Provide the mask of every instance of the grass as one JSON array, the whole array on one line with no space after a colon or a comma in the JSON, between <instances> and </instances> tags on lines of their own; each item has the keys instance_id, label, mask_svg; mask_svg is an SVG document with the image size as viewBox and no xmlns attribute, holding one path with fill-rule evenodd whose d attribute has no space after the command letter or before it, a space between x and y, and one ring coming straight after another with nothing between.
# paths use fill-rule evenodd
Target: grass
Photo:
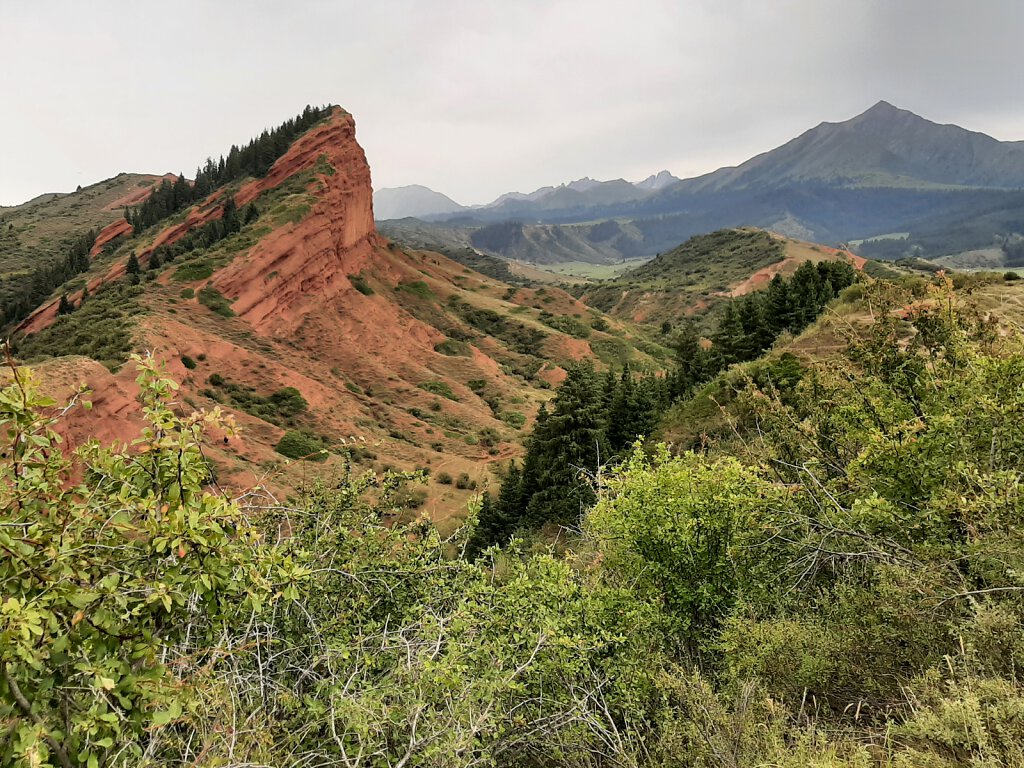
<instances>
[{"instance_id":1,"label":"grass","mask_svg":"<svg viewBox=\"0 0 1024 768\"><path fill-rule=\"evenodd\" d=\"M536 269L553 273L557 275L564 275L585 278L589 280L608 280L613 279L649 260L645 259L636 259L612 264L595 264L587 262L577 261L560 262L536 267Z\"/></svg>"},{"instance_id":2,"label":"grass","mask_svg":"<svg viewBox=\"0 0 1024 768\"><path fill-rule=\"evenodd\" d=\"M234 317L235 313L231 307L231 302L212 286L208 285L198 291L198 299L201 304L207 307L220 316L227 318Z\"/></svg>"},{"instance_id":3,"label":"grass","mask_svg":"<svg viewBox=\"0 0 1024 768\"><path fill-rule=\"evenodd\" d=\"M396 286L396 290L403 291L424 299L433 299L434 295L429 286L423 281L412 281L414 282L402 283Z\"/></svg>"},{"instance_id":4,"label":"grass","mask_svg":"<svg viewBox=\"0 0 1024 768\"><path fill-rule=\"evenodd\" d=\"M35 334L15 339L14 346L16 356L28 362L32 362L51 357L70 355L85 355L102 363L113 371L126 361L133 348L133 317L142 312L143 308L137 299L143 292L142 286L133 286L126 282L117 282L99 289L85 303L70 314L61 316L50 326Z\"/></svg>"},{"instance_id":5,"label":"grass","mask_svg":"<svg viewBox=\"0 0 1024 768\"><path fill-rule=\"evenodd\" d=\"M446 382L436 380L432 381L422 382L417 385L420 389L446 398L453 401L458 401L459 397L454 392Z\"/></svg>"}]
</instances>

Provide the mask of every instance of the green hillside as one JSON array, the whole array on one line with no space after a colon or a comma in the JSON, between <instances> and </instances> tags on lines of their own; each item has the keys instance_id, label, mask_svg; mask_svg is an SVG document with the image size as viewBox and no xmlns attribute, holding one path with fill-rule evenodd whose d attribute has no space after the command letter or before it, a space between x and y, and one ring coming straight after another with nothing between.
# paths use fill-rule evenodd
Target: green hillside
<instances>
[{"instance_id":1,"label":"green hillside","mask_svg":"<svg viewBox=\"0 0 1024 768\"><path fill-rule=\"evenodd\" d=\"M24 369L0 392L0 425L9 442L0 466L3 619L0 708L8 728L0 749L2 764L47 766L322 765L522 766L532 768L772 766L981 768L1019 765L1024 757L1024 606L1021 463L1024 454L1024 337L962 299L942 280L916 288L879 282L870 293L875 322L854 328L834 354L751 379L738 395L753 431L738 432L743 451L711 445L699 453L674 454L666 445L625 453L624 461L584 477L592 497L567 506L569 551L516 544L471 555L471 538L496 502L484 492L468 524L446 539L424 519L401 523L402 493L422 475L350 473L310 481L301 494L283 503L254 492L237 499L212 489L206 451L232 429L216 415L183 416L172 386L150 362L138 361L148 426L131 447L66 449L51 430L53 409ZM590 394L575 411L555 408L546 427L573 439L587 435L603 399ZM581 475L547 466L550 479L578 484ZM625 402L626 377L612 389L612 404Z\"/></svg>"}]
</instances>

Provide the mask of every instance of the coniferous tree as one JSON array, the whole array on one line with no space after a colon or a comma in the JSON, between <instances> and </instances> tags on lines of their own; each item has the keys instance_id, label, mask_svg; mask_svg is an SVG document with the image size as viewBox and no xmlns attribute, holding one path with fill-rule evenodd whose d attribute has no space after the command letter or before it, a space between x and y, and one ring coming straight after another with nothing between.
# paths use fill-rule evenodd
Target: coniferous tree
<instances>
[{"instance_id":1,"label":"coniferous tree","mask_svg":"<svg viewBox=\"0 0 1024 768\"><path fill-rule=\"evenodd\" d=\"M74 310L74 306L70 302L66 293L61 295L57 312L60 315L65 315L69 314Z\"/></svg>"},{"instance_id":2,"label":"coniferous tree","mask_svg":"<svg viewBox=\"0 0 1024 768\"><path fill-rule=\"evenodd\" d=\"M725 312L719 323L718 328L713 338L714 345L713 349L721 359L723 368L742 359L744 328L735 302L729 302L725 308Z\"/></svg>"},{"instance_id":3,"label":"coniferous tree","mask_svg":"<svg viewBox=\"0 0 1024 768\"><path fill-rule=\"evenodd\" d=\"M619 452L633 441L642 430L640 418L637 408L636 390L628 362L623 369L608 408L606 420L607 424L607 437L609 445L612 451Z\"/></svg>"},{"instance_id":4,"label":"coniferous tree","mask_svg":"<svg viewBox=\"0 0 1024 768\"><path fill-rule=\"evenodd\" d=\"M777 273L772 279L766 292L765 303L765 315L768 326L775 336L793 325L793 318L792 301L788 283Z\"/></svg>"},{"instance_id":5,"label":"coniferous tree","mask_svg":"<svg viewBox=\"0 0 1024 768\"><path fill-rule=\"evenodd\" d=\"M595 497L588 475L596 473L600 465L611 457L605 432L605 412L600 381L589 361L571 365L555 399L554 409L545 422L543 439L530 449L539 451L538 491L527 501L526 522L535 528L549 521L569 526L576 524L582 510L592 504Z\"/></svg>"}]
</instances>

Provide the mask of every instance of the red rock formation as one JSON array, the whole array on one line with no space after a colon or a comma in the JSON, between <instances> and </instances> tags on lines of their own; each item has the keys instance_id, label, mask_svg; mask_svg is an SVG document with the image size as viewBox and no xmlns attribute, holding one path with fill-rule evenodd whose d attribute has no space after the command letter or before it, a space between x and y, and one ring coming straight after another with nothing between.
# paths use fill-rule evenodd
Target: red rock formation
<instances>
[{"instance_id":1,"label":"red rock formation","mask_svg":"<svg viewBox=\"0 0 1024 768\"><path fill-rule=\"evenodd\" d=\"M102 249L109 243L118 237L124 235L126 236L132 234L132 227L124 217L113 222L100 231L90 252L90 257L94 257L101 253Z\"/></svg>"},{"instance_id":2,"label":"red rock formation","mask_svg":"<svg viewBox=\"0 0 1024 768\"><path fill-rule=\"evenodd\" d=\"M322 156L336 171L322 176L314 208L298 223L284 225L261 240L245 257L239 257L214 277L214 284L223 294L235 300L234 310L261 332L288 333L313 309L324 306L345 290L354 293L347 275L359 273L368 263L374 248L384 245L374 229L370 170L362 150L355 139L355 125L350 115L337 111L325 125L305 134L273 168L266 178L250 183L235 196L240 207L255 198L265 188L273 187L292 175L313 166Z\"/></svg>"},{"instance_id":3,"label":"red rock formation","mask_svg":"<svg viewBox=\"0 0 1024 768\"><path fill-rule=\"evenodd\" d=\"M275 247L260 250L265 259L268 252L277 260L283 251L339 259L344 251L361 251L365 260L371 246L384 244L374 229L370 172L364 152L355 140L355 123L351 115L337 107L328 118L295 141L288 151L276 161L266 176L245 184L234 197L239 208L256 199L263 192L274 188L295 174L312 168L323 156L335 170L333 175L323 175L320 201L310 216L298 225L302 230L296 236L293 225L271 234ZM172 244L193 229L221 217L224 209L219 190L190 210L184 221L160 231L151 246L137 254L144 263L155 247ZM49 326L57 318L58 301L41 306L17 327L16 332L34 333ZM293 297L300 300L317 285L326 286L329 281L308 268L296 288L292 285ZM90 281L89 289L92 293L102 284L123 275L125 268L124 262L112 266L104 277ZM219 282L217 287L233 298L253 289L244 279L233 285L228 281L226 291ZM251 294L244 311L251 310L255 318L270 312L265 305L261 311L257 295ZM114 222L104 233L116 225L124 227L127 223ZM311 240L301 248L296 247L303 240ZM327 232L316 232L321 227L326 227ZM288 248L288 241L297 248ZM280 296L271 303L280 303ZM347 273L358 271L356 266ZM241 272L254 272L247 268Z\"/></svg>"}]
</instances>

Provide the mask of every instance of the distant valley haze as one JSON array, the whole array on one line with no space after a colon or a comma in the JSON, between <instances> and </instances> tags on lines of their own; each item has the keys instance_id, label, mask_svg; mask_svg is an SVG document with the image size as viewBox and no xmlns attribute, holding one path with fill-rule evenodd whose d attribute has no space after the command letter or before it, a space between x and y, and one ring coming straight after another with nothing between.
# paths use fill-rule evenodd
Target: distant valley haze
<instances>
[{"instance_id":1,"label":"distant valley haze","mask_svg":"<svg viewBox=\"0 0 1024 768\"><path fill-rule=\"evenodd\" d=\"M303 104L339 103L355 115L377 189L424 185L464 205L487 203L510 191L524 192L586 178L637 182L664 169L683 179L731 166L784 143L822 121L841 122L883 100L939 123L952 123L1005 140L1024 139L1024 102L1013 56L1024 20L1024 5L1001 0L972 4L942 0L840 2L836 0L784 0L778 3L647 0L626 4L588 0L418 3L408 0L295 4L181 2L162 7L104 0L87 4L58 0L42 10L30 4L7 4L0 12L0 64L6 74L0 204L12 206L47 192L67 192L122 172L193 174L196 164L261 126L273 126Z\"/></svg>"}]
</instances>

